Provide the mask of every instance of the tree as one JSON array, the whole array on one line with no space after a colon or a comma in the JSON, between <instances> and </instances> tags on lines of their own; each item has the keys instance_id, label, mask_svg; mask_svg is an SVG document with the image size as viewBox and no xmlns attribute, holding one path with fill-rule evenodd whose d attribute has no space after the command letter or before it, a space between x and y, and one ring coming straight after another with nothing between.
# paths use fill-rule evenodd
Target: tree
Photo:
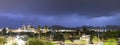
<instances>
[{"instance_id":1,"label":"tree","mask_svg":"<svg viewBox=\"0 0 120 45\"><path fill-rule=\"evenodd\" d=\"M108 30L107 32L102 33L101 37L104 38L117 38L119 35L119 31L112 31Z\"/></svg>"},{"instance_id":2,"label":"tree","mask_svg":"<svg viewBox=\"0 0 120 45\"><path fill-rule=\"evenodd\" d=\"M94 36L92 40L93 43L97 45L97 44L99 41L98 37L96 36Z\"/></svg>"},{"instance_id":3,"label":"tree","mask_svg":"<svg viewBox=\"0 0 120 45\"><path fill-rule=\"evenodd\" d=\"M70 34L68 33L64 33L64 37L67 41L69 38Z\"/></svg>"},{"instance_id":4,"label":"tree","mask_svg":"<svg viewBox=\"0 0 120 45\"><path fill-rule=\"evenodd\" d=\"M7 32L5 27L2 31L2 35L6 35L6 31Z\"/></svg>"},{"instance_id":5,"label":"tree","mask_svg":"<svg viewBox=\"0 0 120 45\"><path fill-rule=\"evenodd\" d=\"M64 35L62 33L58 32L57 31L54 35L53 40L56 41L64 41Z\"/></svg>"},{"instance_id":6,"label":"tree","mask_svg":"<svg viewBox=\"0 0 120 45\"><path fill-rule=\"evenodd\" d=\"M44 27L44 32L45 34L48 30L48 26L46 24Z\"/></svg>"},{"instance_id":7,"label":"tree","mask_svg":"<svg viewBox=\"0 0 120 45\"><path fill-rule=\"evenodd\" d=\"M9 35L12 36L12 31L9 31Z\"/></svg>"},{"instance_id":8,"label":"tree","mask_svg":"<svg viewBox=\"0 0 120 45\"><path fill-rule=\"evenodd\" d=\"M117 45L117 40L114 38L108 38L104 43L104 45Z\"/></svg>"},{"instance_id":9,"label":"tree","mask_svg":"<svg viewBox=\"0 0 120 45\"><path fill-rule=\"evenodd\" d=\"M83 34L87 34L88 32L87 26L82 26L82 32Z\"/></svg>"},{"instance_id":10,"label":"tree","mask_svg":"<svg viewBox=\"0 0 120 45\"><path fill-rule=\"evenodd\" d=\"M80 31L78 31L79 37L81 35Z\"/></svg>"},{"instance_id":11,"label":"tree","mask_svg":"<svg viewBox=\"0 0 120 45\"><path fill-rule=\"evenodd\" d=\"M40 38L41 34L40 35L41 31L41 26L38 26L37 31L38 29L39 34L39 38Z\"/></svg>"},{"instance_id":12,"label":"tree","mask_svg":"<svg viewBox=\"0 0 120 45\"><path fill-rule=\"evenodd\" d=\"M80 37L81 35L81 34L80 30L76 30L76 33L75 31L76 35Z\"/></svg>"},{"instance_id":13,"label":"tree","mask_svg":"<svg viewBox=\"0 0 120 45\"><path fill-rule=\"evenodd\" d=\"M52 41L53 37L53 33L50 31L46 33L46 36L49 36L46 38L50 41Z\"/></svg>"}]
</instances>

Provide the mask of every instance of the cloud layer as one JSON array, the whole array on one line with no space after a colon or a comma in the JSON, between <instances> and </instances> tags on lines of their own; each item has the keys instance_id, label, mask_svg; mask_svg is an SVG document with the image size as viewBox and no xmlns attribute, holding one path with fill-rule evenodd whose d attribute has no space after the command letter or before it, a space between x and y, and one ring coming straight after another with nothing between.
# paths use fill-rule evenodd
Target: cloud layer
<instances>
[{"instance_id":1,"label":"cloud layer","mask_svg":"<svg viewBox=\"0 0 120 45\"><path fill-rule=\"evenodd\" d=\"M118 12L119 12L120 8L119 4L120 0L33 0L35 1L31 0L1 0L0 3L0 11L3 12L16 13L20 13L35 14L49 14L53 15L62 14L69 14L73 13L71 14L78 13L79 15L83 15L91 17L104 16L110 15L115 13Z\"/></svg>"},{"instance_id":2,"label":"cloud layer","mask_svg":"<svg viewBox=\"0 0 120 45\"><path fill-rule=\"evenodd\" d=\"M120 25L120 20L119 22L120 16L119 14L120 8L119 4L120 0L0 0L0 21L1 19L0 25L1 27L10 26L8 27L15 26L13 27L18 26L25 24L31 24L35 26L36 25L46 25L44 24L49 25L55 25L72 26L89 25L97 26L102 25Z\"/></svg>"}]
</instances>

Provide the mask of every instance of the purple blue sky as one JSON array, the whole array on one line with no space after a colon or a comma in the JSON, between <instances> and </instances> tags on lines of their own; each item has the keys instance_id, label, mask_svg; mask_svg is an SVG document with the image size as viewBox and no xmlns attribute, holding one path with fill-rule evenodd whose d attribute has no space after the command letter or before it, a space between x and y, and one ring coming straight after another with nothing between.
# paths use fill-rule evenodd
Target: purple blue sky
<instances>
[{"instance_id":1,"label":"purple blue sky","mask_svg":"<svg viewBox=\"0 0 120 45\"><path fill-rule=\"evenodd\" d=\"M20 27L20 26L29 24L34 26L41 25L41 26L46 25L50 25L48 26L55 25L59 25L71 27L75 27L83 25L97 26L112 25L120 25L120 0L0 0L0 27Z\"/></svg>"}]
</instances>

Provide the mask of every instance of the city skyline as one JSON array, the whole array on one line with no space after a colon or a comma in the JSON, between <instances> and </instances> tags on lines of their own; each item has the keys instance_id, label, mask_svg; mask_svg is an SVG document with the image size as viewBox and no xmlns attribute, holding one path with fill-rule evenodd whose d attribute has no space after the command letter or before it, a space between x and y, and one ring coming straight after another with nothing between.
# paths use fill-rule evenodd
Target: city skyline
<instances>
[{"instance_id":1,"label":"city skyline","mask_svg":"<svg viewBox=\"0 0 120 45\"><path fill-rule=\"evenodd\" d=\"M21 27L23 25L30 25L35 26L39 25L43 26L46 25L50 26L55 25L59 25L69 27L75 27L85 25L93 26L97 26L114 25L120 25L120 20L119 22L120 16L120 8L119 4L120 0L0 0L0 27Z\"/></svg>"}]
</instances>

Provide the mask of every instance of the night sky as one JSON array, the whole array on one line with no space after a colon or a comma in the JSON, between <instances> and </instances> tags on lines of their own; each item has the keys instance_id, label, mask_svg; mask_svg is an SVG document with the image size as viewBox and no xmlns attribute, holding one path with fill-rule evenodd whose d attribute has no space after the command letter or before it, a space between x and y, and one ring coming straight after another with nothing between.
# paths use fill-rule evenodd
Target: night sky
<instances>
[{"instance_id":1,"label":"night sky","mask_svg":"<svg viewBox=\"0 0 120 45\"><path fill-rule=\"evenodd\" d=\"M74 27L84 25L97 26L114 25L120 25L120 0L0 0L0 27L19 27L23 25L29 25L27 24L35 26L39 25L44 26L42 25L47 25L51 26L52 25L58 25L70 27Z\"/></svg>"}]
</instances>

